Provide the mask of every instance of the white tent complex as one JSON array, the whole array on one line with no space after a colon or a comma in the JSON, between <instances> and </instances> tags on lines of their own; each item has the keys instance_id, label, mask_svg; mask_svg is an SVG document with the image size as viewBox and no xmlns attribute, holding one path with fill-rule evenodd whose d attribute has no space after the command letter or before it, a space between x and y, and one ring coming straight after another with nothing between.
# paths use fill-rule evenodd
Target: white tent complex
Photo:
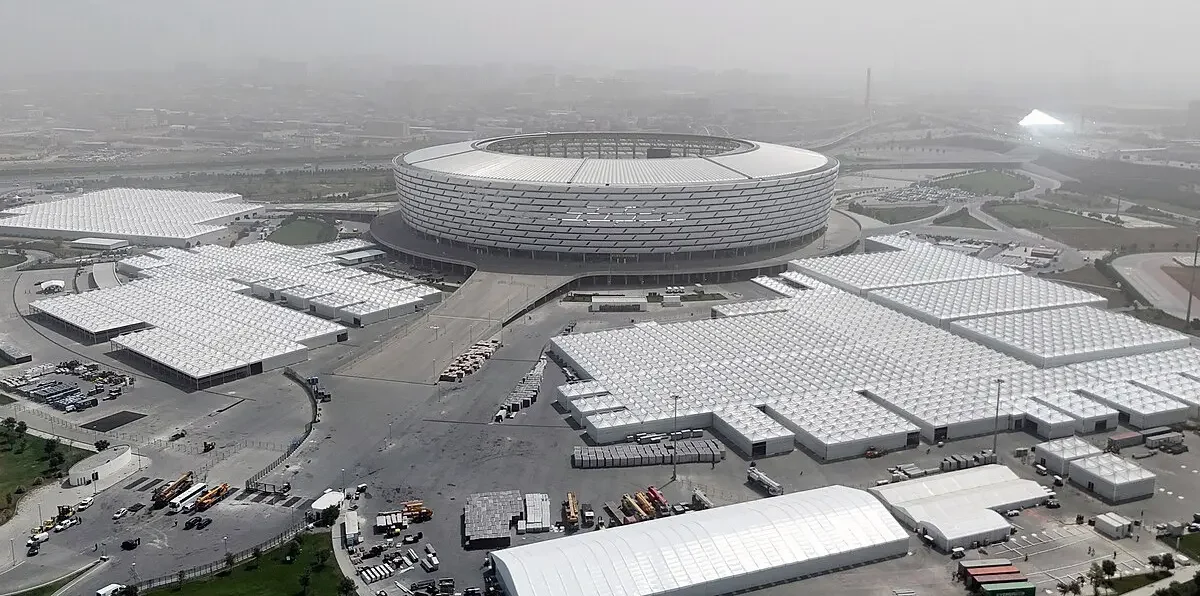
<instances>
[{"instance_id":1,"label":"white tent complex","mask_svg":"<svg viewBox=\"0 0 1200 596\"><path fill-rule=\"evenodd\" d=\"M725 594L905 555L908 549L908 534L875 498L863 491L842 486L831 486L767 499L740 503L680 516L674 516L495 551L489 555L508 594L515 596L638 596L690 594Z\"/></svg>"},{"instance_id":2,"label":"white tent complex","mask_svg":"<svg viewBox=\"0 0 1200 596\"><path fill-rule=\"evenodd\" d=\"M1156 475L1133 462L1125 460L1111 453L1102 453L1097 455L1073 460L1068 465L1070 482L1093 493L1108 503L1121 503L1149 497L1154 494Z\"/></svg>"},{"instance_id":3,"label":"white tent complex","mask_svg":"<svg viewBox=\"0 0 1200 596\"><path fill-rule=\"evenodd\" d=\"M1200 351L1189 347L1187 336L1124 315L1095 308L1103 300L1091 294L1023 275L1012 269L904 237L872 238L890 251L796 260L776 279L790 297L713 307L713 318L672 323L640 323L624 328L554 337L547 350L587 382L586 389L560 386L557 398L596 443L617 442L632 434L713 427L735 448L753 457L787 452L796 442L822 461L862 456L870 448L889 450L1004 431L1025 431L1046 439L1113 429L1121 416L1134 425L1163 425L1194 411L1200 402L1200 385L1186 375L1200 372Z\"/></svg>"},{"instance_id":4,"label":"white tent complex","mask_svg":"<svg viewBox=\"0 0 1200 596\"><path fill-rule=\"evenodd\" d=\"M1035 461L1044 467L1051 473L1058 475L1067 475L1070 462L1102 453L1102 449L1078 437L1071 436L1035 445L1033 451Z\"/></svg>"},{"instance_id":5,"label":"white tent complex","mask_svg":"<svg viewBox=\"0 0 1200 596\"><path fill-rule=\"evenodd\" d=\"M993 464L904 481L870 489L904 525L927 537L942 550L1007 540L1012 527L999 512L1039 505L1048 498L1049 489L1033 481L1021 479L1006 467Z\"/></svg>"}]
</instances>

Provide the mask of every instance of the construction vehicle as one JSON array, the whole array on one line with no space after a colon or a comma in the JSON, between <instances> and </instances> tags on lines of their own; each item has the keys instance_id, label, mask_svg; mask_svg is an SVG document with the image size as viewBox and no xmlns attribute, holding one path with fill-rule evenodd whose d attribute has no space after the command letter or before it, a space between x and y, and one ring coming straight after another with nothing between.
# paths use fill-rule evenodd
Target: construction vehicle
<instances>
[{"instance_id":1,"label":"construction vehicle","mask_svg":"<svg viewBox=\"0 0 1200 596\"><path fill-rule=\"evenodd\" d=\"M659 489L654 486L649 486L647 492L648 495L651 502L659 512L659 517L669 515L671 511L671 505L663 493Z\"/></svg>"},{"instance_id":2,"label":"construction vehicle","mask_svg":"<svg viewBox=\"0 0 1200 596\"><path fill-rule=\"evenodd\" d=\"M603 505L603 509L607 512L613 525L621 525L624 515L623 511L621 509L616 503L610 502L605 502Z\"/></svg>"},{"instance_id":3,"label":"construction vehicle","mask_svg":"<svg viewBox=\"0 0 1200 596\"><path fill-rule=\"evenodd\" d=\"M195 502L195 506L198 511L202 511L206 510L224 498L229 493L230 485L225 483L211 489L202 494Z\"/></svg>"},{"instance_id":4,"label":"construction vehicle","mask_svg":"<svg viewBox=\"0 0 1200 596\"><path fill-rule=\"evenodd\" d=\"M715 505L708 496L699 488L694 488L692 494L692 499L691 499L693 508L697 510L712 509Z\"/></svg>"},{"instance_id":5,"label":"construction vehicle","mask_svg":"<svg viewBox=\"0 0 1200 596\"><path fill-rule=\"evenodd\" d=\"M203 452L207 453L214 450L216 446L216 442L209 442L207 441L203 443Z\"/></svg>"},{"instance_id":6,"label":"construction vehicle","mask_svg":"<svg viewBox=\"0 0 1200 596\"><path fill-rule=\"evenodd\" d=\"M877 458L881 457L886 453L882 450L877 449L873 446L869 446L865 452L865 457L869 459Z\"/></svg>"},{"instance_id":7,"label":"construction vehicle","mask_svg":"<svg viewBox=\"0 0 1200 596\"><path fill-rule=\"evenodd\" d=\"M647 513L651 517L658 517L660 512L658 510L645 493L641 491L637 491L634 496L636 502L641 510Z\"/></svg>"},{"instance_id":8,"label":"construction vehicle","mask_svg":"<svg viewBox=\"0 0 1200 596\"><path fill-rule=\"evenodd\" d=\"M622 510L627 514L637 519L637 521L644 521L650 518L650 515L645 511L640 508L638 504L632 496L626 493L621 497Z\"/></svg>"},{"instance_id":9,"label":"construction vehicle","mask_svg":"<svg viewBox=\"0 0 1200 596\"><path fill-rule=\"evenodd\" d=\"M566 501L563 502L563 515L565 523L569 529L577 529L580 523L579 506L576 495L572 492L568 492Z\"/></svg>"},{"instance_id":10,"label":"construction vehicle","mask_svg":"<svg viewBox=\"0 0 1200 596\"><path fill-rule=\"evenodd\" d=\"M55 519L56 523L72 518L76 516L76 508L70 505L57 505L57 516Z\"/></svg>"},{"instance_id":11,"label":"construction vehicle","mask_svg":"<svg viewBox=\"0 0 1200 596\"><path fill-rule=\"evenodd\" d=\"M596 516L591 504L581 504L582 525L585 527L593 527L596 521Z\"/></svg>"},{"instance_id":12,"label":"construction vehicle","mask_svg":"<svg viewBox=\"0 0 1200 596\"><path fill-rule=\"evenodd\" d=\"M187 436L186 430L180 429L173 433L170 437L169 441L175 441L179 440Z\"/></svg>"},{"instance_id":13,"label":"construction vehicle","mask_svg":"<svg viewBox=\"0 0 1200 596\"><path fill-rule=\"evenodd\" d=\"M783 494L783 489L781 485L772 479L756 467L753 461L747 473L748 481L762 488L769 496L778 496Z\"/></svg>"},{"instance_id":14,"label":"construction vehicle","mask_svg":"<svg viewBox=\"0 0 1200 596\"><path fill-rule=\"evenodd\" d=\"M187 489L193 484L194 477L194 473L189 471L185 473L177 480L154 491L152 499L157 507L161 507L173 499Z\"/></svg>"}]
</instances>

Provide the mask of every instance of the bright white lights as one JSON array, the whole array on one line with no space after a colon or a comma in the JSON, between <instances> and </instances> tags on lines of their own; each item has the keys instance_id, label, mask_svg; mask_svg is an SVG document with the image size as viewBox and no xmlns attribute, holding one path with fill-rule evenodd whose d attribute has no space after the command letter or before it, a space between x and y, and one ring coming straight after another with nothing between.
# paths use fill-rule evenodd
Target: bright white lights
<instances>
[{"instance_id":1,"label":"bright white lights","mask_svg":"<svg viewBox=\"0 0 1200 596\"><path fill-rule=\"evenodd\" d=\"M1024 127L1041 126L1060 126L1065 123L1039 110L1035 109L1019 122L1019 125Z\"/></svg>"}]
</instances>

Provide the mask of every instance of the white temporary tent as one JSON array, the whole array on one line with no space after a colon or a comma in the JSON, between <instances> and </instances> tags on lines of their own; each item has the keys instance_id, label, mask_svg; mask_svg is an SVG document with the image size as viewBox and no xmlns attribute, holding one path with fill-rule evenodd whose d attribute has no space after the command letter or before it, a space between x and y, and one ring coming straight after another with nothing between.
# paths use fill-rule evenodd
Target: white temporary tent
<instances>
[{"instance_id":1,"label":"white temporary tent","mask_svg":"<svg viewBox=\"0 0 1200 596\"><path fill-rule=\"evenodd\" d=\"M1103 453L1074 460L1068 464L1070 482L1093 493L1109 503L1121 503L1154 495L1156 478L1155 474L1130 461L1125 460L1111 453Z\"/></svg>"},{"instance_id":2,"label":"white temporary tent","mask_svg":"<svg viewBox=\"0 0 1200 596\"><path fill-rule=\"evenodd\" d=\"M682 516L673 516L494 551L490 555L505 591L512 596L643 596L675 594L725 594L906 555L908 548L908 534L869 493L841 486L833 486L719 507Z\"/></svg>"},{"instance_id":3,"label":"white temporary tent","mask_svg":"<svg viewBox=\"0 0 1200 596\"><path fill-rule=\"evenodd\" d=\"M1051 473L1064 476L1069 473L1068 465L1071 461L1103 453L1102 449L1080 438L1072 436L1042 443L1033 447L1034 462L1043 466Z\"/></svg>"}]
</instances>

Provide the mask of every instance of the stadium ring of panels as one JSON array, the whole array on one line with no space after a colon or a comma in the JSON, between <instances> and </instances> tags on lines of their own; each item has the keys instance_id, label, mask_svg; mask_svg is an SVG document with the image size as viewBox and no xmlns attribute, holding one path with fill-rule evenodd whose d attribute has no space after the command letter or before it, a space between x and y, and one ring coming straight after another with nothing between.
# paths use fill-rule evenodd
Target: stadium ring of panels
<instances>
[{"instance_id":1,"label":"stadium ring of panels","mask_svg":"<svg viewBox=\"0 0 1200 596\"><path fill-rule=\"evenodd\" d=\"M738 257L810 242L823 232L831 209L839 165L836 160L814 152L793 147L711 136L651 133L550 133L504 137L423 148L397 157L393 163L399 201L399 224L439 244L509 257L591 261L603 254L616 262Z\"/></svg>"}]
</instances>

